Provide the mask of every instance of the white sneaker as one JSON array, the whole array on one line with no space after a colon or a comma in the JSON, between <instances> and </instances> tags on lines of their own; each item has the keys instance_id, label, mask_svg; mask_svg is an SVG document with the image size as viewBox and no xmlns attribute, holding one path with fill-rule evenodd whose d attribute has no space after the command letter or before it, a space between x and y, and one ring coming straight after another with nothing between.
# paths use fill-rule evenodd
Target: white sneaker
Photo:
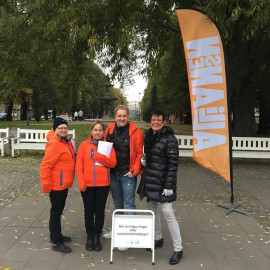
<instances>
[{"instance_id":1,"label":"white sneaker","mask_svg":"<svg viewBox=\"0 0 270 270\"><path fill-rule=\"evenodd\" d=\"M118 250L121 251L126 251L130 249L127 247L118 247Z\"/></svg>"},{"instance_id":2,"label":"white sneaker","mask_svg":"<svg viewBox=\"0 0 270 270\"><path fill-rule=\"evenodd\" d=\"M112 235L112 231L110 231L108 232L104 234L103 233L103 238L107 239L111 239Z\"/></svg>"}]
</instances>

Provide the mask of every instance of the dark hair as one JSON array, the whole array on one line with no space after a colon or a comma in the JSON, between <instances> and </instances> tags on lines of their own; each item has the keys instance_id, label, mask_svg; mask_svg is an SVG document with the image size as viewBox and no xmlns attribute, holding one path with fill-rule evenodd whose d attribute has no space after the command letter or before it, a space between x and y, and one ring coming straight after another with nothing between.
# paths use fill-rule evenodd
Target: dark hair
<instances>
[{"instance_id":1,"label":"dark hair","mask_svg":"<svg viewBox=\"0 0 270 270\"><path fill-rule=\"evenodd\" d=\"M98 120L99 121L95 121L91 126L91 132L95 126L95 125L100 124L105 132L105 127L104 123Z\"/></svg>"},{"instance_id":2,"label":"dark hair","mask_svg":"<svg viewBox=\"0 0 270 270\"><path fill-rule=\"evenodd\" d=\"M165 115L164 112L163 112L159 110L154 110L151 114L151 118L154 114L156 116L160 116L161 115L164 123L165 119Z\"/></svg>"}]
</instances>

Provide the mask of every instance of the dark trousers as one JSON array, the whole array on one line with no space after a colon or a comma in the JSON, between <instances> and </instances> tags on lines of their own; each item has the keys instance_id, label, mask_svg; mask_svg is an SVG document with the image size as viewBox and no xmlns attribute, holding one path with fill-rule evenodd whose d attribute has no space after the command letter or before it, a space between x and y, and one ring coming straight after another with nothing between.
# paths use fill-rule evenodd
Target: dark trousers
<instances>
[{"instance_id":1,"label":"dark trousers","mask_svg":"<svg viewBox=\"0 0 270 270\"><path fill-rule=\"evenodd\" d=\"M97 234L101 234L104 224L105 211L105 207L108 195L109 190L109 186L105 186L101 187L87 187L86 191L82 192L81 193L83 200L84 204L85 216L85 226L87 235Z\"/></svg>"},{"instance_id":2,"label":"dark trousers","mask_svg":"<svg viewBox=\"0 0 270 270\"><path fill-rule=\"evenodd\" d=\"M68 188L64 190L58 191L51 191L50 194L51 207L50 214L49 228L50 232L50 236L53 243L57 244L62 243L61 222L61 216L63 212L68 192Z\"/></svg>"}]
</instances>

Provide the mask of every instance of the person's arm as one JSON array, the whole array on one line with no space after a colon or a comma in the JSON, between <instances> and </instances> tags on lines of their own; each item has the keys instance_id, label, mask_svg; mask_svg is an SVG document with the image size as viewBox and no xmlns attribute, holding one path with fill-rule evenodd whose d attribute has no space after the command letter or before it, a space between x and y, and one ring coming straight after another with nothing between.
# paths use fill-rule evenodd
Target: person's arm
<instances>
[{"instance_id":1,"label":"person's arm","mask_svg":"<svg viewBox=\"0 0 270 270\"><path fill-rule=\"evenodd\" d=\"M143 153L144 139L142 130L138 129L137 132L136 137L137 135L136 144L136 153L133 153L136 155L135 162L132 169L130 173L132 173L133 177L138 175L140 173L141 169L141 158L143 155Z\"/></svg>"},{"instance_id":2,"label":"person's arm","mask_svg":"<svg viewBox=\"0 0 270 270\"><path fill-rule=\"evenodd\" d=\"M167 171L165 180L164 185L164 189L170 189L175 190L176 186L177 175L178 165L178 157L179 153L178 146L178 142L174 135L171 135L168 139L166 150L167 162Z\"/></svg>"},{"instance_id":3,"label":"person's arm","mask_svg":"<svg viewBox=\"0 0 270 270\"><path fill-rule=\"evenodd\" d=\"M93 160L99 163L110 168L114 168L115 167L117 162L116 158L116 154L114 149L112 146L111 152L109 157L106 156L98 152L95 152L93 158Z\"/></svg>"},{"instance_id":4,"label":"person's arm","mask_svg":"<svg viewBox=\"0 0 270 270\"><path fill-rule=\"evenodd\" d=\"M58 160L60 156L60 153L57 148L56 143L49 141L46 146L46 150L40 168L40 178L42 185L42 192L47 193L51 192L52 186L50 175L51 175L51 170Z\"/></svg>"},{"instance_id":5,"label":"person's arm","mask_svg":"<svg viewBox=\"0 0 270 270\"><path fill-rule=\"evenodd\" d=\"M86 188L84 181L84 147L83 143L81 143L78 150L77 154L76 163L76 171L77 179L80 192L81 191L85 190Z\"/></svg>"}]
</instances>

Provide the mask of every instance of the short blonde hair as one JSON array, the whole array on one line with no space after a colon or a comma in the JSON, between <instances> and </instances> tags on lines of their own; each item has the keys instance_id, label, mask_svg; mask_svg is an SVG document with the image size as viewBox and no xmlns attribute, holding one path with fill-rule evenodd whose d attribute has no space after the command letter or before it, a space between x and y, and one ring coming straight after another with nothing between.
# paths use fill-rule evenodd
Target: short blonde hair
<instances>
[{"instance_id":1,"label":"short blonde hair","mask_svg":"<svg viewBox=\"0 0 270 270\"><path fill-rule=\"evenodd\" d=\"M123 105L119 105L115 108L114 112L114 116L116 116L118 110L124 110L128 113L126 114L129 115L129 110L127 106Z\"/></svg>"}]
</instances>

